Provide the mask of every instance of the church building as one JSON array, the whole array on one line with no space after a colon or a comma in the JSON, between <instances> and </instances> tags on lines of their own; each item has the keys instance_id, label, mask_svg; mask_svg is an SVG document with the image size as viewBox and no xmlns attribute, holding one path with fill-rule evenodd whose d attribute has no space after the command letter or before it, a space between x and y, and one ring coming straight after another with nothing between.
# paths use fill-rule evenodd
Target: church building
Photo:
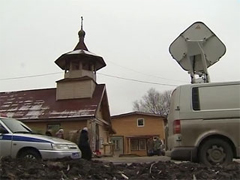
<instances>
[{"instance_id":1,"label":"church building","mask_svg":"<svg viewBox=\"0 0 240 180\"><path fill-rule=\"evenodd\" d=\"M106 66L105 62L103 58L90 52L84 42L85 32L83 29L83 19L81 25L81 29L78 34L79 36L79 41L74 50L61 55L55 62L58 67L64 72L64 77L56 82L56 88L40 89L28 90L9 92L0 92L0 115L4 115L8 117L15 118L25 123L35 131L44 134L48 128L55 132L60 128L64 128L64 135L66 139L77 142L78 137L76 136L77 132L87 126L89 132L90 144L93 151L99 151L107 153L104 145L106 145L110 140L110 135L115 133L112 127L107 93L105 84L98 84L96 81L97 71Z\"/></svg>"}]
</instances>

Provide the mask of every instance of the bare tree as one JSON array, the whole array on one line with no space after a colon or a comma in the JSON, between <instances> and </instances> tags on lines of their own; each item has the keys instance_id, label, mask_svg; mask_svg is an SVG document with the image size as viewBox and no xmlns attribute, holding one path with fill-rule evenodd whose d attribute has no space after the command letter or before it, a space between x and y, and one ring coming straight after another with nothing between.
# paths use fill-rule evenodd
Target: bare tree
<instances>
[{"instance_id":1,"label":"bare tree","mask_svg":"<svg viewBox=\"0 0 240 180\"><path fill-rule=\"evenodd\" d=\"M162 93L161 93L157 91L153 88L152 88L148 90L146 95L143 96L141 100L137 100L133 102L133 110L136 111L151 113L158 114L163 116L167 116L169 112L170 103L171 91L166 91Z\"/></svg>"}]
</instances>

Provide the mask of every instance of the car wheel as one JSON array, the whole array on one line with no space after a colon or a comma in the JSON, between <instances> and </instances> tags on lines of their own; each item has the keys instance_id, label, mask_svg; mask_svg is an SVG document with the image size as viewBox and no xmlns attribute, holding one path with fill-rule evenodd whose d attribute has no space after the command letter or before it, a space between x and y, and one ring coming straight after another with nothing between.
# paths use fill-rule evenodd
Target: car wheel
<instances>
[{"instance_id":1,"label":"car wheel","mask_svg":"<svg viewBox=\"0 0 240 180\"><path fill-rule=\"evenodd\" d=\"M25 151L21 152L19 157L21 158L32 159L37 159L37 160L41 159L41 157L39 153L40 152L36 152L38 151L31 149L27 149L29 150L23 150Z\"/></svg>"},{"instance_id":2,"label":"car wheel","mask_svg":"<svg viewBox=\"0 0 240 180\"><path fill-rule=\"evenodd\" d=\"M204 142L204 144L200 146L199 153L199 159L200 163L202 163L208 166L219 164L226 164L231 162L233 158L233 152L230 145L225 141L220 139L214 138L215 139L210 139Z\"/></svg>"}]
</instances>

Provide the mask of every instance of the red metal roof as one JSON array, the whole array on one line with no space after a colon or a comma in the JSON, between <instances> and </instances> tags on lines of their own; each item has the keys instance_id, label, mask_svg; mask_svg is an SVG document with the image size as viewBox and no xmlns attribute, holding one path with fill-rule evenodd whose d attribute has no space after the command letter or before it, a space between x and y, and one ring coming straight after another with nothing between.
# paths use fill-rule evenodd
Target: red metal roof
<instances>
[{"instance_id":1,"label":"red metal roof","mask_svg":"<svg viewBox=\"0 0 240 180\"><path fill-rule=\"evenodd\" d=\"M105 91L105 84L97 84L92 98L73 99L67 100L60 100L56 101L56 88L31 90L10 92L0 92L0 114L5 114L9 117L25 120L24 119L34 120L47 119L55 119L74 118L95 117L98 107L102 100L103 95Z\"/></svg>"}]
</instances>

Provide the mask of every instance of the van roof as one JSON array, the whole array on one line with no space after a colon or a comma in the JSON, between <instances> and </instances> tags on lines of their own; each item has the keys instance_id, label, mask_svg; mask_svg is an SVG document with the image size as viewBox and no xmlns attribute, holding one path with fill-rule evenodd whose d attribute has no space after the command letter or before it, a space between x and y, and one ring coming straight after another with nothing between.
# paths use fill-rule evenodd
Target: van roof
<instances>
[{"instance_id":1,"label":"van roof","mask_svg":"<svg viewBox=\"0 0 240 180\"><path fill-rule=\"evenodd\" d=\"M213 86L224 85L240 85L240 81L232 81L230 82L218 82L206 83L202 83L188 84L177 86L180 87L190 86L193 87L200 87L207 86L205 87L209 86Z\"/></svg>"}]
</instances>

